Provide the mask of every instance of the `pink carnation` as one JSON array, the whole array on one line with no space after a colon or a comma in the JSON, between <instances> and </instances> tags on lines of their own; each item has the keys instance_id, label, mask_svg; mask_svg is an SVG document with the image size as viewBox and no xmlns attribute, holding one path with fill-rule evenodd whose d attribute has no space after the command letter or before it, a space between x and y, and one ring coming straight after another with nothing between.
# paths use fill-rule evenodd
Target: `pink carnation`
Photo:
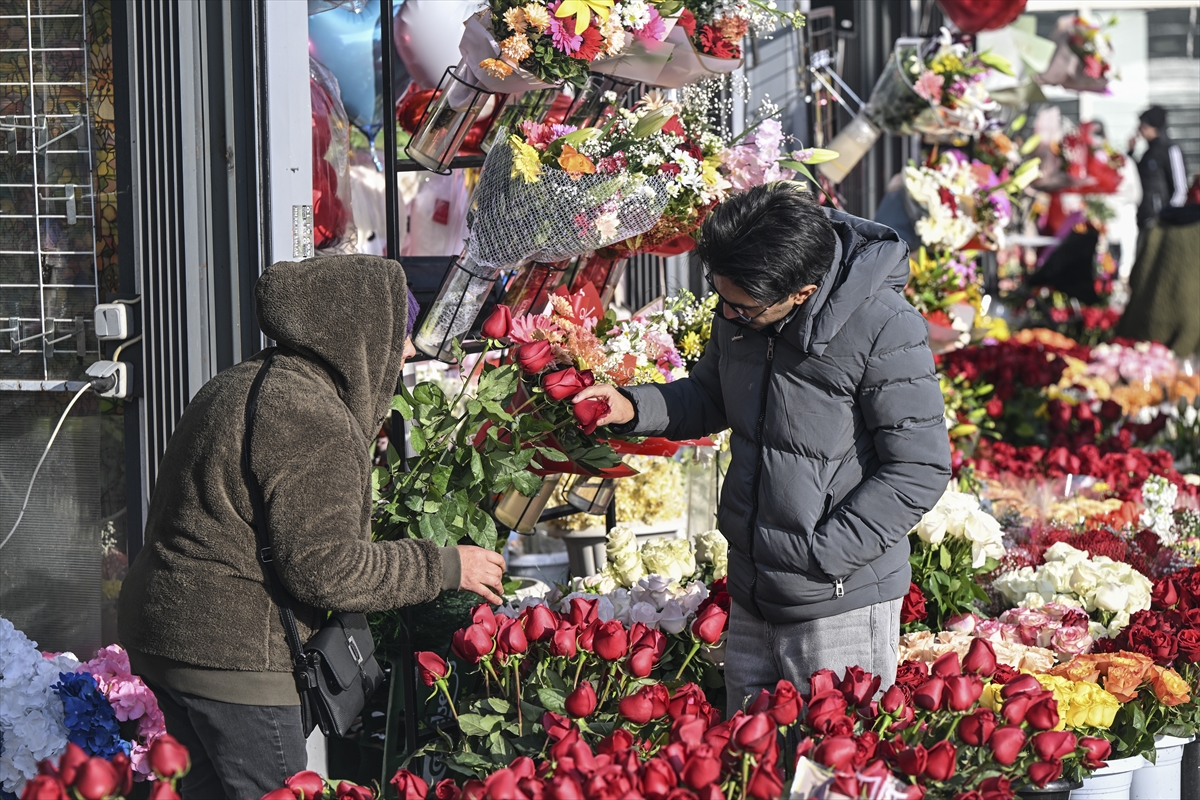
<instances>
[{"instance_id":1,"label":"pink carnation","mask_svg":"<svg viewBox=\"0 0 1200 800\"><path fill-rule=\"evenodd\" d=\"M942 97L942 92L944 84L944 77L930 70L926 70L918 79L914 85L914 89L919 96L935 104L940 104Z\"/></svg>"},{"instance_id":2,"label":"pink carnation","mask_svg":"<svg viewBox=\"0 0 1200 800\"><path fill-rule=\"evenodd\" d=\"M642 28L635 31L634 34L636 38L653 41L660 41L664 40L667 34L664 21L655 7L652 4L649 8L650 19Z\"/></svg>"}]
</instances>

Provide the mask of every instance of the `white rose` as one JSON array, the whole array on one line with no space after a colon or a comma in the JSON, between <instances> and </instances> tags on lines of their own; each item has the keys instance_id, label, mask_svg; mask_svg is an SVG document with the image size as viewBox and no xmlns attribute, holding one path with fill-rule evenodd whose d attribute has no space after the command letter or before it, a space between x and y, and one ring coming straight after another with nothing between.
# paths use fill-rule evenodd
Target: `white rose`
<instances>
[{"instance_id":1,"label":"white rose","mask_svg":"<svg viewBox=\"0 0 1200 800\"><path fill-rule=\"evenodd\" d=\"M1073 594L1062 594L1054 596L1052 602L1062 605L1081 609L1085 606L1080 598Z\"/></svg>"},{"instance_id":2,"label":"white rose","mask_svg":"<svg viewBox=\"0 0 1200 800\"><path fill-rule=\"evenodd\" d=\"M719 579L726 576L728 569L728 543L724 536L717 530L712 530L697 535L695 542L695 554L698 562L712 564L714 569L714 579Z\"/></svg>"},{"instance_id":3,"label":"white rose","mask_svg":"<svg viewBox=\"0 0 1200 800\"><path fill-rule=\"evenodd\" d=\"M676 598L684 612L685 616L690 617L695 615L700 605L709 595L707 587L702 581L694 581L681 589Z\"/></svg>"},{"instance_id":4,"label":"white rose","mask_svg":"<svg viewBox=\"0 0 1200 800\"><path fill-rule=\"evenodd\" d=\"M1152 585L1148 578L1135 570L1130 569L1128 575L1124 577L1122 582L1128 590L1129 594L1127 609L1131 614L1140 611L1149 609L1151 605L1151 593Z\"/></svg>"},{"instance_id":5,"label":"white rose","mask_svg":"<svg viewBox=\"0 0 1200 800\"><path fill-rule=\"evenodd\" d=\"M1116 638L1125 627L1127 627L1130 621L1130 614L1126 611L1118 611L1113 617L1108 627L1108 638Z\"/></svg>"},{"instance_id":6,"label":"white rose","mask_svg":"<svg viewBox=\"0 0 1200 800\"><path fill-rule=\"evenodd\" d=\"M925 514L914 529L920 539L930 545L937 546L943 541L946 535L948 519L944 510L936 507Z\"/></svg>"},{"instance_id":7,"label":"white rose","mask_svg":"<svg viewBox=\"0 0 1200 800\"><path fill-rule=\"evenodd\" d=\"M615 616L615 608L609 597L605 596L601 596L596 599L597 616L600 621L605 622L612 620Z\"/></svg>"},{"instance_id":8,"label":"white rose","mask_svg":"<svg viewBox=\"0 0 1200 800\"><path fill-rule=\"evenodd\" d=\"M1094 591L1097 586L1108 577L1107 572L1102 567L1091 561L1082 561L1075 564L1072 570L1070 580L1070 587L1073 592L1081 596L1086 596Z\"/></svg>"},{"instance_id":9,"label":"white rose","mask_svg":"<svg viewBox=\"0 0 1200 800\"><path fill-rule=\"evenodd\" d=\"M646 573L661 575L669 578L670 582L678 582L693 575L696 570L696 562L690 543L685 539L658 539L647 542L642 549L642 562Z\"/></svg>"},{"instance_id":10,"label":"white rose","mask_svg":"<svg viewBox=\"0 0 1200 800\"><path fill-rule=\"evenodd\" d=\"M972 567L975 569L980 569L984 567L988 558L999 560L1003 558L1006 552L1002 543L998 542L972 542Z\"/></svg>"},{"instance_id":11,"label":"white rose","mask_svg":"<svg viewBox=\"0 0 1200 800\"><path fill-rule=\"evenodd\" d=\"M1097 586L1090 599L1095 608L1105 611L1114 612L1126 612L1129 600L1129 591L1125 585L1110 581L1106 581Z\"/></svg>"},{"instance_id":12,"label":"white rose","mask_svg":"<svg viewBox=\"0 0 1200 800\"><path fill-rule=\"evenodd\" d=\"M1004 573L995 580L993 586L1011 603L1016 603L1029 592L1034 590L1035 584L1035 571L1030 567L1021 567L1021 568Z\"/></svg>"},{"instance_id":13,"label":"white rose","mask_svg":"<svg viewBox=\"0 0 1200 800\"><path fill-rule=\"evenodd\" d=\"M683 632L686 626L686 618L678 601L673 600L669 600L663 609L658 621L658 627L662 632L677 634Z\"/></svg>"},{"instance_id":14,"label":"white rose","mask_svg":"<svg viewBox=\"0 0 1200 800\"><path fill-rule=\"evenodd\" d=\"M982 544L998 544L1002 542L1002 529L999 522L991 515L980 509L975 509L968 512L964 518L963 533L968 540Z\"/></svg>"},{"instance_id":15,"label":"white rose","mask_svg":"<svg viewBox=\"0 0 1200 800\"><path fill-rule=\"evenodd\" d=\"M1071 576L1073 571L1072 567L1063 562L1047 562L1037 572L1036 584L1038 592L1048 598L1071 590Z\"/></svg>"},{"instance_id":16,"label":"white rose","mask_svg":"<svg viewBox=\"0 0 1200 800\"><path fill-rule=\"evenodd\" d=\"M1093 621L1089 621L1088 629L1090 637L1094 640L1102 638L1109 638L1108 628L1100 622Z\"/></svg>"},{"instance_id":17,"label":"white rose","mask_svg":"<svg viewBox=\"0 0 1200 800\"><path fill-rule=\"evenodd\" d=\"M1047 602L1045 597L1037 592L1028 592L1018 604L1022 607L1035 609L1043 606Z\"/></svg>"},{"instance_id":18,"label":"white rose","mask_svg":"<svg viewBox=\"0 0 1200 800\"><path fill-rule=\"evenodd\" d=\"M1073 565L1078 562L1088 559L1088 555L1085 551L1081 551L1064 542L1060 542L1055 544L1046 550L1044 556L1046 562L1063 562Z\"/></svg>"},{"instance_id":19,"label":"white rose","mask_svg":"<svg viewBox=\"0 0 1200 800\"><path fill-rule=\"evenodd\" d=\"M631 606L629 615L631 623L635 623L640 622L650 627L656 627L660 616L659 612L655 606L647 602L644 601L635 603Z\"/></svg>"},{"instance_id":20,"label":"white rose","mask_svg":"<svg viewBox=\"0 0 1200 800\"><path fill-rule=\"evenodd\" d=\"M630 615L631 605L629 591L623 588L617 588L608 595L608 597L614 608L614 618L628 625L630 621Z\"/></svg>"}]
</instances>

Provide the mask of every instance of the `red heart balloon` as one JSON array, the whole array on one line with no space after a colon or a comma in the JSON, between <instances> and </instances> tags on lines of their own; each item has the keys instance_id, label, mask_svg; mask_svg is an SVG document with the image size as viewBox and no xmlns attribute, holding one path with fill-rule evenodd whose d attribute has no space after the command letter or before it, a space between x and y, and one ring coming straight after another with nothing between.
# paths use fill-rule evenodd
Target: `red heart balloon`
<instances>
[{"instance_id":1,"label":"red heart balloon","mask_svg":"<svg viewBox=\"0 0 1200 800\"><path fill-rule=\"evenodd\" d=\"M972 34L982 31L1000 29L1013 21L1024 11L1027 0L937 0L950 21L963 33Z\"/></svg>"}]
</instances>

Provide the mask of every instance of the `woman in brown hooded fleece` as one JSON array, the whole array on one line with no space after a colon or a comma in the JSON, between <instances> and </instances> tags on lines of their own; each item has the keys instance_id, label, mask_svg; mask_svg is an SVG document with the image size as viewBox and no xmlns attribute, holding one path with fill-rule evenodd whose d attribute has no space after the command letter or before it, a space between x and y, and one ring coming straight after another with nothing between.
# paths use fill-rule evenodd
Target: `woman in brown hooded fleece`
<instances>
[{"instance_id":1,"label":"woman in brown hooded fleece","mask_svg":"<svg viewBox=\"0 0 1200 800\"><path fill-rule=\"evenodd\" d=\"M258 395L250 469L263 494L274 569L291 598L302 641L311 635L325 611L373 612L429 601L448 588L473 591L498 603L504 563L497 553L467 546L441 548L423 540L371 541L370 452L411 348L410 296L402 267L394 261L356 254L277 263L264 272L256 286L257 315L263 332L278 343L211 379L190 402L166 448L148 513L145 544L132 565L120 596L119 633L134 668L155 690L170 733L189 748L193 766L182 787L185 800L255 799L306 767L306 749L288 645L257 554L254 515L242 465L245 408L250 387L268 355L275 353Z\"/></svg>"}]
</instances>

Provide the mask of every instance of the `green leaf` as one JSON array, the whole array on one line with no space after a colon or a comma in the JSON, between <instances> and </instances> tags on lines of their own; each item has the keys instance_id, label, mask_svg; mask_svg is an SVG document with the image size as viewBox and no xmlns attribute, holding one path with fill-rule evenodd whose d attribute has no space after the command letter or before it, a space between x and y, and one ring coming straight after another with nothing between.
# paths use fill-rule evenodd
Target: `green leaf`
<instances>
[{"instance_id":1,"label":"green leaf","mask_svg":"<svg viewBox=\"0 0 1200 800\"><path fill-rule=\"evenodd\" d=\"M413 411L412 407L408 401L403 395L398 394L393 397L390 408L393 411L399 412L405 421L411 421L413 415Z\"/></svg>"},{"instance_id":2,"label":"green leaf","mask_svg":"<svg viewBox=\"0 0 1200 800\"><path fill-rule=\"evenodd\" d=\"M1007 76L1015 77L1015 72L1010 61L1003 57L990 51L986 51L977 54L980 61Z\"/></svg>"},{"instance_id":3,"label":"green leaf","mask_svg":"<svg viewBox=\"0 0 1200 800\"><path fill-rule=\"evenodd\" d=\"M470 448L470 467L472 476L476 483L481 483L485 480L486 476L483 465L482 458L477 449Z\"/></svg>"},{"instance_id":4,"label":"green leaf","mask_svg":"<svg viewBox=\"0 0 1200 800\"><path fill-rule=\"evenodd\" d=\"M511 478L513 486L522 494L528 497L534 496L540 488L543 482L542 478L527 471L522 471L514 474Z\"/></svg>"},{"instance_id":5,"label":"green leaf","mask_svg":"<svg viewBox=\"0 0 1200 800\"><path fill-rule=\"evenodd\" d=\"M493 756L507 762L511 762L517 755L510 742L498 731L493 731L488 738L488 746L489 750Z\"/></svg>"},{"instance_id":6,"label":"green leaf","mask_svg":"<svg viewBox=\"0 0 1200 800\"><path fill-rule=\"evenodd\" d=\"M409 431L409 440L415 453L419 455L425 451L427 442L424 432L418 427L413 426Z\"/></svg>"},{"instance_id":7,"label":"green leaf","mask_svg":"<svg viewBox=\"0 0 1200 800\"><path fill-rule=\"evenodd\" d=\"M413 391L413 396L417 403L428 406L432 406L442 409L446 407L446 398L440 387L435 384L428 382L424 382L417 385Z\"/></svg>"},{"instance_id":8,"label":"green leaf","mask_svg":"<svg viewBox=\"0 0 1200 800\"><path fill-rule=\"evenodd\" d=\"M458 719L459 727L464 735L477 737L488 736L500 724L504 721L504 717L497 715L488 715L484 716L473 714L461 714Z\"/></svg>"},{"instance_id":9,"label":"green leaf","mask_svg":"<svg viewBox=\"0 0 1200 800\"><path fill-rule=\"evenodd\" d=\"M543 706L550 711L560 714L565 713L565 694L557 689L547 686L543 686L537 688L537 695Z\"/></svg>"},{"instance_id":10,"label":"green leaf","mask_svg":"<svg viewBox=\"0 0 1200 800\"><path fill-rule=\"evenodd\" d=\"M635 124L632 133L635 138L643 139L659 132L674 115L674 107L667 105L648 113Z\"/></svg>"},{"instance_id":11,"label":"green leaf","mask_svg":"<svg viewBox=\"0 0 1200 800\"><path fill-rule=\"evenodd\" d=\"M494 698L487 698L484 702L485 705L497 714L504 715L508 715L512 708L511 703L505 699L492 697Z\"/></svg>"}]
</instances>

